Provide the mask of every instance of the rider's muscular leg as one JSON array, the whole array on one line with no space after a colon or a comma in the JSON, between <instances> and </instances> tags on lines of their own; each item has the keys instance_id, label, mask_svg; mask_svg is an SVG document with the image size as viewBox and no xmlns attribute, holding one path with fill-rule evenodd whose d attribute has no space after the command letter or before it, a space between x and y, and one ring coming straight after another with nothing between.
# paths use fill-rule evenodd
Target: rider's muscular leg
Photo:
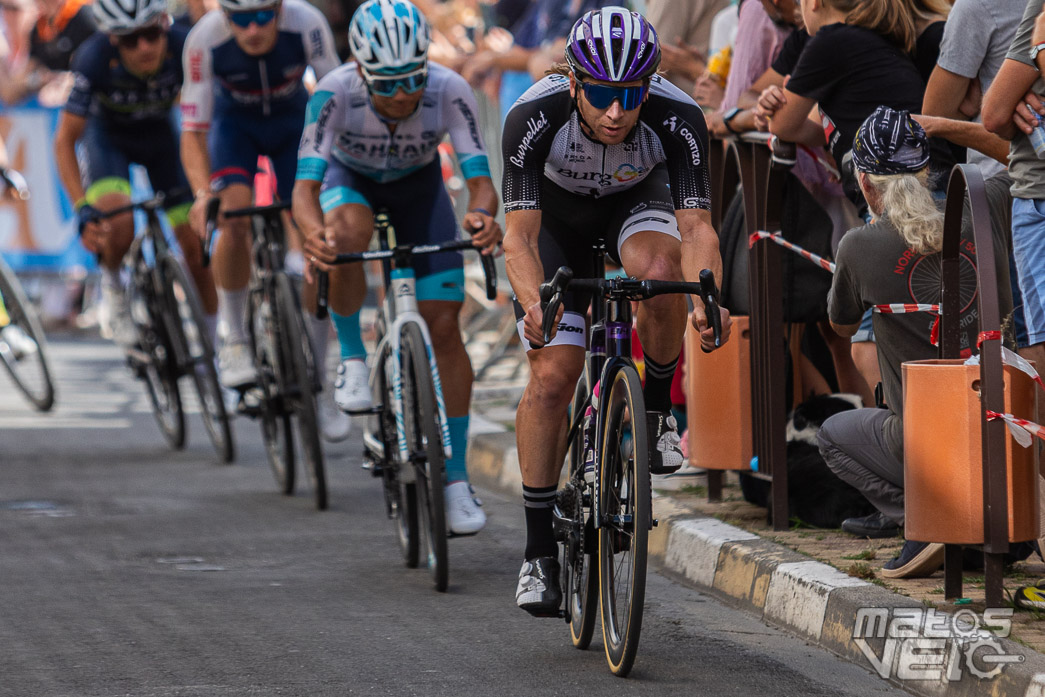
<instances>
[{"instance_id":1,"label":"rider's muscular leg","mask_svg":"<svg viewBox=\"0 0 1045 697\"><path fill-rule=\"evenodd\" d=\"M658 411L670 411L670 387L685 333L687 311L684 296L677 294L665 294L641 302L636 313L639 334L646 363L646 381L644 391L648 409ZM642 280L682 281L681 246L677 239L659 232L643 231L630 236L621 247L621 260L626 273Z\"/></svg>"},{"instance_id":2,"label":"rider's muscular leg","mask_svg":"<svg viewBox=\"0 0 1045 697\"><path fill-rule=\"evenodd\" d=\"M373 213L368 207L360 204L345 204L335 208L325 214L325 224L333 230L335 250L339 253L356 253L366 251L373 233ZM338 267L330 273L329 306L332 311L343 316L350 316L359 312L366 294L366 282L364 272L360 264L346 264Z\"/></svg>"},{"instance_id":3,"label":"rider's muscular leg","mask_svg":"<svg viewBox=\"0 0 1045 697\"><path fill-rule=\"evenodd\" d=\"M239 217L221 220L220 231L212 251L212 267L218 302L219 314L227 326L229 343L247 342L246 319L247 285L249 280L251 264L250 248L251 242L249 217ZM220 192L221 210L232 210L250 206L252 202L252 192L248 186L241 184L232 184Z\"/></svg>"},{"instance_id":4,"label":"rider's muscular leg","mask_svg":"<svg viewBox=\"0 0 1045 697\"><path fill-rule=\"evenodd\" d=\"M474 374L461 337L459 322L459 314L463 303L444 300L425 300L418 303L420 312L429 329L444 396L450 432L452 456L446 463L447 482L468 481L466 465L468 417Z\"/></svg>"},{"instance_id":5,"label":"rider's muscular leg","mask_svg":"<svg viewBox=\"0 0 1045 697\"><path fill-rule=\"evenodd\" d=\"M555 555L557 547L554 539L552 506L565 455L567 430L566 411L574 392L574 387L583 367L584 349L576 346L555 346L527 352L530 369L530 378L517 411L516 424L517 448L523 484L527 532L525 559Z\"/></svg>"},{"instance_id":6,"label":"rider's muscular leg","mask_svg":"<svg viewBox=\"0 0 1045 697\"><path fill-rule=\"evenodd\" d=\"M118 272L124 257L133 241L134 235L133 212L127 212L108 219L101 223L104 237L99 252L99 260L102 267L110 272ZM103 212L126 206L130 203L130 199L126 194L114 192L100 195L94 205L99 211Z\"/></svg>"}]
</instances>

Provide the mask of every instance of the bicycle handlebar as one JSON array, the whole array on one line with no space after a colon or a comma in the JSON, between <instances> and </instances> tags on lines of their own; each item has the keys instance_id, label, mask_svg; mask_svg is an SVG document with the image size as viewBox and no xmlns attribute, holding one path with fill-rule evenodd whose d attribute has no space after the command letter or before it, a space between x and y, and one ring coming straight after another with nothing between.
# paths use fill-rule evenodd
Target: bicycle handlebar
<instances>
[{"instance_id":1,"label":"bicycle handlebar","mask_svg":"<svg viewBox=\"0 0 1045 697\"><path fill-rule=\"evenodd\" d=\"M6 186L14 191L19 200L25 201L30 198L30 193L27 182L23 175L16 170L8 168L0 168L0 179Z\"/></svg>"},{"instance_id":2,"label":"bicycle handlebar","mask_svg":"<svg viewBox=\"0 0 1045 697\"><path fill-rule=\"evenodd\" d=\"M139 209L146 211L153 211L162 207L166 199L164 192L157 192L153 197L145 200L130 203L124 206L105 211L99 211L94 220L98 221L110 218Z\"/></svg>"},{"instance_id":3,"label":"bicycle handlebar","mask_svg":"<svg viewBox=\"0 0 1045 697\"><path fill-rule=\"evenodd\" d=\"M572 270L564 266L557 270L552 280L540 285L540 295L543 315L542 330L544 346L551 341L551 333L555 325L559 307L562 302L562 295L566 290L587 291L620 300L642 300L664 294L678 293L698 295L704 303L709 322L714 332L716 348L721 346L721 318L718 302L718 293L713 272L704 268L699 275L699 283L635 279L631 278L597 279L574 279ZM531 349L542 348L530 342Z\"/></svg>"},{"instance_id":4,"label":"bicycle handlebar","mask_svg":"<svg viewBox=\"0 0 1045 697\"><path fill-rule=\"evenodd\" d=\"M225 218L246 217L255 215L259 215L268 218L280 213L291 208L292 203L289 201L276 201L269 205L248 207L230 210L225 211L221 216Z\"/></svg>"},{"instance_id":5,"label":"bicycle handlebar","mask_svg":"<svg viewBox=\"0 0 1045 697\"><path fill-rule=\"evenodd\" d=\"M470 240L453 240L437 244L399 245L392 249L338 254L330 264L338 265L375 260L380 260L434 254L455 251L474 250L479 251ZM324 319L328 312L329 274L324 271L317 271L317 304L316 315L317 319ZM492 259L487 255L481 255L488 298L496 297L496 268Z\"/></svg>"}]
</instances>

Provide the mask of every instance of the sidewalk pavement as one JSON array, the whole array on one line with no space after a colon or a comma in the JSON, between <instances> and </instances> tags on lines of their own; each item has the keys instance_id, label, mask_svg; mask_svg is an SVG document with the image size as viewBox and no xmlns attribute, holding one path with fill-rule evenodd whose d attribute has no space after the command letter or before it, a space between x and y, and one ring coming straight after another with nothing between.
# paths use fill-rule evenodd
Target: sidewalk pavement
<instances>
[{"instance_id":1,"label":"sidewalk pavement","mask_svg":"<svg viewBox=\"0 0 1045 697\"><path fill-rule=\"evenodd\" d=\"M726 485L722 503L708 503L703 485L707 478L654 478L654 514L659 521L650 538L651 559L666 574L761 617L764 621L858 664L916 695L1045 697L1045 614L1017 611L1011 616L1012 638L993 636L985 627L1003 635L1007 617L985 616L982 577L966 575L964 591L971 597L954 603L943 601L943 570L926 579L883 582L875 572L900 549L902 539L858 540L837 530L800 529L776 534L766 524L764 510L742 501L738 487ZM521 481L512 422L525 377L499 382L494 369L489 379L476 385L472 411L482 416L483 429L473 429L467 466L475 483L521 499ZM1037 561L1020 564L1005 580L1009 591L1045 575L1045 565ZM912 622L919 628L906 633L902 630Z\"/></svg>"}]
</instances>

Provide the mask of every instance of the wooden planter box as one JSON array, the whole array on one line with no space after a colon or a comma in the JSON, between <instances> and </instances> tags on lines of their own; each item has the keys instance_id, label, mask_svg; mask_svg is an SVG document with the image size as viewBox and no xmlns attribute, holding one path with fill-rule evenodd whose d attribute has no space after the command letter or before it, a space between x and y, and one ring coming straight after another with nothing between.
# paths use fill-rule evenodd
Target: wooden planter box
<instances>
[{"instance_id":1,"label":"wooden planter box","mask_svg":"<svg viewBox=\"0 0 1045 697\"><path fill-rule=\"evenodd\" d=\"M963 359L908 361L903 364L906 538L919 541L959 544L980 544L984 542L983 481L981 439L980 366L964 366ZM1037 539L1039 526L1038 479L1035 458L1037 443L1026 449L1007 436L1005 449L1008 469L1009 541L1014 542ZM1005 400L1004 411L1026 419L1034 418L1036 384L1025 374L1009 366L1004 366Z\"/></svg>"}]
</instances>

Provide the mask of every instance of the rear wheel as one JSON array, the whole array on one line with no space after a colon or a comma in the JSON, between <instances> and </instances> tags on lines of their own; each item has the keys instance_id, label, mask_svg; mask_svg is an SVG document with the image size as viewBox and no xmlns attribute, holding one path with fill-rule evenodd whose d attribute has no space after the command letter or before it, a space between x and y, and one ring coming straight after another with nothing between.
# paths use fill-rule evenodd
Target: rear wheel
<instances>
[{"instance_id":1,"label":"rear wheel","mask_svg":"<svg viewBox=\"0 0 1045 697\"><path fill-rule=\"evenodd\" d=\"M281 374L279 345L281 330L274 319L271 302L264 289L255 289L249 293L248 322L252 350L257 371L258 387L253 393L248 392L244 399L256 398L267 458L281 492L285 495L293 495L295 482L295 456L290 413L279 389L279 378Z\"/></svg>"},{"instance_id":2,"label":"rear wheel","mask_svg":"<svg viewBox=\"0 0 1045 697\"><path fill-rule=\"evenodd\" d=\"M407 323L402 328L400 352L404 419L409 455L415 460L416 486L420 519L423 523L427 561L436 589L443 593L448 587L448 554L444 496L445 460L435 390L425 342L420 328L414 323Z\"/></svg>"},{"instance_id":3,"label":"rear wheel","mask_svg":"<svg viewBox=\"0 0 1045 697\"><path fill-rule=\"evenodd\" d=\"M0 258L0 315L6 314L8 320L0 325L0 360L16 385L38 411L48 411L53 407L55 393L49 361L47 357L47 343L41 326L15 274L4 261Z\"/></svg>"},{"instance_id":4,"label":"rear wheel","mask_svg":"<svg viewBox=\"0 0 1045 697\"><path fill-rule=\"evenodd\" d=\"M623 366L611 376L607 403L599 436L601 445L600 466L597 479L598 493L597 509L599 517L598 542L600 601L605 651L611 671L622 678L632 669L640 637L646 579L648 534L651 521L651 501L647 443L646 418L641 382L633 366Z\"/></svg>"},{"instance_id":5,"label":"rear wheel","mask_svg":"<svg viewBox=\"0 0 1045 697\"><path fill-rule=\"evenodd\" d=\"M282 328L284 358L286 370L282 384L284 399L288 400L297 418L298 436L301 443L305 469L310 479L317 508L324 511L328 505L328 499L323 454L320 438L317 415L316 391L317 383L314 357L312 351L310 335L306 328L297 295L288 276L281 274L276 277L276 293L279 304L279 323Z\"/></svg>"},{"instance_id":6,"label":"rear wheel","mask_svg":"<svg viewBox=\"0 0 1045 697\"><path fill-rule=\"evenodd\" d=\"M210 439L222 462L229 463L235 458L235 451L229 418L227 414L214 360L214 350L208 333L205 315L194 284L178 260L172 256L167 256L163 261L163 267L169 290L169 301L180 323L184 352L188 364L186 368L193 380L199 400L200 412Z\"/></svg>"}]
</instances>

